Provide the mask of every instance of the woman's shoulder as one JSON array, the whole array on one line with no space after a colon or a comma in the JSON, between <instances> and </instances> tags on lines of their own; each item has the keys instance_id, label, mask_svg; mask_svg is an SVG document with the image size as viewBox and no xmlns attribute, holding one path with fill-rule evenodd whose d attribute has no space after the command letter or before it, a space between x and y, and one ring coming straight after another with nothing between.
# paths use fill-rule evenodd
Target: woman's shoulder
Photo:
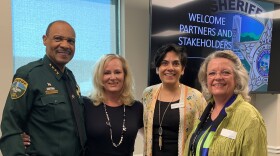
<instances>
[{"instance_id":1,"label":"woman's shoulder","mask_svg":"<svg viewBox=\"0 0 280 156\"><path fill-rule=\"evenodd\" d=\"M92 100L88 97L86 96L82 96L83 101L85 106L92 105L93 105L93 104Z\"/></svg>"},{"instance_id":2,"label":"woman's shoulder","mask_svg":"<svg viewBox=\"0 0 280 156\"><path fill-rule=\"evenodd\" d=\"M186 88L187 86L188 92L189 92L201 95L203 94L198 90L195 88L193 88L189 86L184 85Z\"/></svg>"},{"instance_id":3,"label":"woman's shoulder","mask_svg":"<svg viewBox=\"0 0 280 156\"><path fill-rule=\"evenodd\" d=\"M136 116L140 116L138 115L142 116L143 112L143 105L140 101L136 100L131 104L133 105L128 106L128 110L127 111L131 112Z\"/></svg>"},{"instance_id":4,"label":"woman's shoulder","mask_svg":"<svg viewBox=\"0 0 280 156\"><path fill-rule=\"evenodd\" d=\"M133 107L142 108L143 108L143 104L140 102L141 101L135 100L131 106Z\"/></svg>"},{"instance_id":5,"label":"woman's shoulder","mask_svg":"<svg viewBox=\"0 0 280 156\"><path fill-rule=\"evenodd\" d=\"M262 123L263 125L264 121L263 118L259 111L250 103L243 100L242 97L239 96L233 104L232 104L230 112L231 110L233 114L237 121L235 122L244 123L242 122L251 123Z\"/></svg>"},{"instance_id":6,"label":"woman's shoulder","mask_svg":"<svg viewBox=\"0 0 280 156\"><path fill-rule=\"evenodd\" d=\"M143 93L150 92L155 89L158 89L159 88L161 84L157 84L149 86L144 89Z\"/></svg>"},{"instance_id":7,"label":"woman's shoulder","mask_svg":"<svg viewBox=\"0 0 280 156\"><path fill-rule=\"evenodd\" d=\"M187 96L190 97L188 96L199 98L204 98L202 93L198 90L189 86L185 85L181 85L186 88L187 88Z\"/></svg>"},{"instance_id":8,"label":"woman's shoulder","mask_svg":"<svg viewBox=\"0 0 280 156\"><path fill-rule=\"evenodd\" d=\"M87 96L81 96L81 98L85 101L91 101L91 99Z\"/></svg>"},{"instance_id":9,"label":"woman's shoulder","mask_svg":"<svg viewBox=\"0 0 280 156\"><path fill-rule=\"evenodd\" d=\"M257 109L250 103L245 101L240 102L237 106L237 109L236 109L238 113L242 114L243 117L247 115L248 117L250 116L252 118L257 118L261 117L261 115Z\"/></svg>"},{"instance_id":10,"label":"woman's shoulder","mask_svg":"<svg viewBox=\"0 0 280 156\"><path fill-rule=\"evenodd\" d=\"M195 105L200 107L201 109L201 111L203 111L207 104L207 103L202 93L196 89L185 85L183 86L187 88L187 92L185 96L188 101L189 102L194 104Z\"/></svg>"}]
</instances>

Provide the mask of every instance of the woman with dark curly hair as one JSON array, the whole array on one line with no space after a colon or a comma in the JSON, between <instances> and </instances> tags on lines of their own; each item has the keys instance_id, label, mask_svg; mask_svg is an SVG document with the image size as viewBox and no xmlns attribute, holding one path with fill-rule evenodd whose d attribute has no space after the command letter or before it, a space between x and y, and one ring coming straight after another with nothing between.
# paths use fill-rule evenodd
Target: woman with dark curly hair
<instances>
[{"instance_id":1,"label":"woman with dark curly hair","mask_svg":"<svg viewBox=\"0 0 280 156\"><path fill-rule=\"evenodd\" d=\"M203 96L199 91L195 89L180 83L180 79L184 72L187 61L187 54L184 48L174 44L167 44L159 48L155 56L154 62L156 69L156 71L160 78L162 83L151 86L146 88L143 93L144 117L144 154L147 156L182 156L185 145L185 142L194 126L194 121L200 117L206 105L206 102Z\"/></svg>"}]
</instances>

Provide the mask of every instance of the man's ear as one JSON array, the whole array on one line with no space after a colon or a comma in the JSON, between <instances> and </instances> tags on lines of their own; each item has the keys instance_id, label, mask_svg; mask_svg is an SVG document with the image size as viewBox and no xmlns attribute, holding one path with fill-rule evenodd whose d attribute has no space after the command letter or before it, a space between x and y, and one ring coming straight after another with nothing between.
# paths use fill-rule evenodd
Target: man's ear
<instances>
[{"instance_id":1,"label":"man's ear","mask_svg":"<svg viewBox=\"0 0 280 156\"><path fill-rule=\"evenodd\" d=\"M43 42L43 44L46 45L47 37L48 36L44 35L42 36Z\"/></svg>"}]
</instances>

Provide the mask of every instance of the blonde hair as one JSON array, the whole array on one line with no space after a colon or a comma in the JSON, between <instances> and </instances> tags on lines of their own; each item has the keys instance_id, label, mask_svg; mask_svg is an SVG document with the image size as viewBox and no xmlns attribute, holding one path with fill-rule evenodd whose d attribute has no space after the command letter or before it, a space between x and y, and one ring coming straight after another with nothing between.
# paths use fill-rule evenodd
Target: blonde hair
<instances>
[{"instance_id":1,"label":"blonde hair","mask_svg":"<svg viewBox=\"0 0 280 156\"><path fill-rule=\"evenodd\" d=\"M134 96L134 84L133 80L132 75L127 62L122 56L115 54L107 54L102 57L99 60L95 65L94 71L93 74L93 87L94 89L90 95L89 98L93 101L94 105L98 105L105 101L106 100L104 94L104 86L102 80L104 73L104 68L106 63L109 62L114 59L118 59L121 61L124 73L124 82L120 97L121 102L126 105L131 105L135 99Z\"/></svg>"},{"instance_id":2,"label":"blonde hair","mask_svg":"<svg viewBox=\"0 0 280 156\"><path fill-rule=\"evenodd\" d=\"M208 100L212 97L212 95L209 91L207 87L207 67L209 63L212 59L219 58L224 58L229 60L233 62L234 66L233 67L234 75L236 83L236 85L234 91L235 94L241 94L245 101L249 102L251 99L251 97L249 95L249 91L248 82L249 78L247 70L244 67L240 60L234 52L230 50L225 50L223 51L216 51L208 56L204 61L201 66L198 73L198 78L202 88L202 92L205 98Z\"/></svg>"}]
</instances>

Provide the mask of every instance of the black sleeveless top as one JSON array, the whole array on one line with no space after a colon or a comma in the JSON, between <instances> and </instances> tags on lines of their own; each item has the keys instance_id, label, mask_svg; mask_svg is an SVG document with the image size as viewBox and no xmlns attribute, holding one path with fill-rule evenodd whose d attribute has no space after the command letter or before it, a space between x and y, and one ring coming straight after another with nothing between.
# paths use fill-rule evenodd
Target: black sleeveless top
<instances>
[{"instance_id":1,"label":"black sleeveless top","mask_svg":"<svg viewBox=\"0 0 280 156\"><path fill-rule=\"evenodd\" d=\"M174 103L178 103L179 101L180 100L172 102L171 103L164 116L162 123L162 127L163 131L162 138L163 145L161 149L161 151L159 147L159 135L158 131L159 127L159 101L157 100L154 112L153 123L153 146L152 148L153 156L178 156L178 141L179 121L179 108L171 109L171 105ZM161 100L160 105L160 121L162 120L163 114L167 107L169 103L170 102L162 102Z\"/></svg>"}]
</instances>

